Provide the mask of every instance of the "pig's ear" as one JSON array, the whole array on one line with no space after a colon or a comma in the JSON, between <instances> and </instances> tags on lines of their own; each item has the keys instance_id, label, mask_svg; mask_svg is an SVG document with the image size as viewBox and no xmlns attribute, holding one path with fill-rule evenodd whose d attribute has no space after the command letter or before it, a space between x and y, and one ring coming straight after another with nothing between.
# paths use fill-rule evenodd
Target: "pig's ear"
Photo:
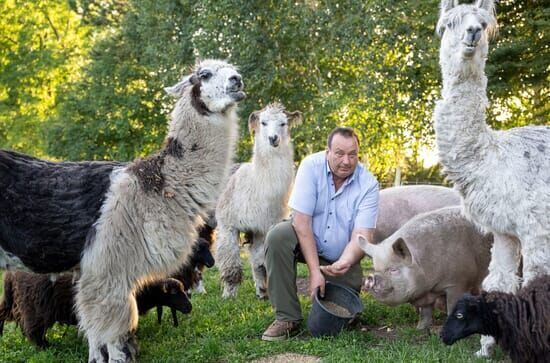
<instances>
[{"instance_id":1,"label":"pig's ear","mask_svg":"<svg viewBox=\"0 0 550 363\"><path fill-rule=\"evenodd\" d=\"M373 251L374 245L369 242L365 237L359 234L357 237L357 241L359 246L365 253L366 254L371 257L373 256Z\"/></svg>"},{"instance_id":2,"label":"pig's ear","mask_svg":"<svg viewBox=\"0 0 550 363\"><path fill-rule=\"evenodd\" d=\"M412 256L409 249L408 248L406 242L400 237L393 243L392 247L395 254L406 261L407 263L408 264L412 262Z\"/></svg>"}]
</instances>

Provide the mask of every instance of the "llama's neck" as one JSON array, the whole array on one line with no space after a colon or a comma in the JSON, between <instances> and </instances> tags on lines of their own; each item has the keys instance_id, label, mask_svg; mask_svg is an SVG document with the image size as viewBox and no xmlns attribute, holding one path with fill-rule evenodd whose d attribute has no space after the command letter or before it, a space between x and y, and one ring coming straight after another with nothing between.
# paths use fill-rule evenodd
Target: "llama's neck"
<instances>
[{"instance_id":1,"label":"llama's neck","mask_svg":"<svg viewBox=\"0 0 550 363\"><path fill-rule=\"evenodd\" d=\"M177 141L177 145L181 146L181 152L179 157L170 158L166 160L164 170L169 188L177 194L189 193L189 188L196 189L198 195L193 196L200 199L198 202L208 210L213 209L216 200L220 193L229 173L229 167L232 160L238 133L238 126L236 110L236 106L232 106L222 113L214 113L207 115L201 115L191 104L190 100L180 100L172 114L172 119L167 137Z\"/></svg>"},{"instance_id":2,"label":"llama's neck","mask_svg":"<svg viewBox=\"0 0 550 363\"><path fill-rule=\"evenodd\" d=\"M262 144L256 140L254 147L252 159L252 164L258 167L254 170L264 171L270 173L274 170L280 170L286 166L288 170L291 169L293 164L293 149L290 143L285 144L281 143L276 149L271 146ZM273 165L279 166L274 169Z\"/></svg>"},{"instance_id":3,"label":"llama's neck","mask_svg":"<svg viewBox=\"0 0 550 363\"><path fill-rule=\"evenodd\" d=\"M483 63L462 60L457 65L442 59L441 62L443 79L442 100L438 101L434 114L434 124L440 160L443 165L448 178L460 187L467 183L473 168L477 168L487 152L491 150L494 134L485 121L485 114L488 103L486 92L487 79L483 72Z\"/></svg>"},{"instance_id":4,"label":"llama's neck","mask_svg":"<svg viewBox=\"0 0 550 363\"><path fill-rule=\"evenodd\" d=\"M440 56L440 62L442 77L442 95L443 99L450 97L458 92L466 92L475 90L478 93L482 93L485 99L487 83L487 78L485 74L485 59L480 58L466 59L455 56L450 57L443 53Z\"/></svg>"}]
</instances>

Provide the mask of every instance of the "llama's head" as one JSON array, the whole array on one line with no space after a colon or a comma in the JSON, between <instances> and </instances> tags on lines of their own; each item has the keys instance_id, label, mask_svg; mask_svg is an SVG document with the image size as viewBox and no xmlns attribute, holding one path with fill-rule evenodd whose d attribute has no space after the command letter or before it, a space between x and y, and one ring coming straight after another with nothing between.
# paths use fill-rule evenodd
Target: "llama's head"
<instances>
[{"instance_id":1,"label":"llama's head","mask_svg":"<svg viewBox=\"0 0 550 363\"><path fill-rule=\"evenodd\" d=\"M284 145L290 143L290 133L289 128L302 123L302 113L298 111L290 112L285 110L284 106L279 103L271 103L261 110L250 113L248 125L250 133L254 135L255 139L255 144L266 145L277 148L280 144Z\"/></svg>"},{"instance_id":2,"label":"llama's head","mask_svg":"<svg viewBox=\"0 0 550 363\"><path fill-rule=\"evenodd\" d=\"M462 4L458 5L458 0L442 0L440 7L440 16L437 25L437 32L442 38L440 56L443 64L448 63L455 64L456 62L479 61L484 62L487 56L488 50L488 41L496 32L497 24L495 16L495 9L494 0L477 0L472 4Z\"/></svg>"},{"instance_id":3,"label":"llama's head","mask_svg":"<svg viewBox=\"0 0 550 363\"><path fill-rule=\"evenodd\" d=\"M448 317L441 331L440 336L443 342L448 345L452 345L457 341L470 335L484 332L481 311L481 297L468 294L464 294L457 302L452 312Z\"/></svg>"},{"instance_id":4,"label":"llama's head","mask_svg":"<svg viewBox=\"0 0 550 363\"><path fill-rule=\"evenodd\" d=\"M243 91L244 85L241 76L238 71L233 65L221 60L203 60L196 65L192 73L186 76L179 82L173 86L165 88L168 93L180 99L189 89L189 94L193 107L201 114L205 115L222 112L245 98L245 94Z\"/></svg>"}]
</instances>

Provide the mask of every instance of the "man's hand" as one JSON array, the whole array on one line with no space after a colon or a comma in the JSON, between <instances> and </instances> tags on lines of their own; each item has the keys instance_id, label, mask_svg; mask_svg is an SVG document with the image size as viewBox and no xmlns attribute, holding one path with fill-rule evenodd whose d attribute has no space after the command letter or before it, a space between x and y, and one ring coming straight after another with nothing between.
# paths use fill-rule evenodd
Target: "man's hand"
<instances>
[{"instance_id":1,"label":"man's hand","mask_svg":"<svg viewBox=\"0 0 550 363\"><path fill-rule=\"evenodd\" d=\"M345 261L339 260L337 260L337 261L330 265L322 266L320 268L322 273L323 273L330 276L339 276L343 275L348 272L348 271L351 266L351 264Z\"/></svg>"},{"instance_id":2,"label":"man's hand","mask_svg":"<svg viewBox=\"0 0 550 363\"><path fill-rule=\"evenodd\" d=\"M321 297L324 297L325 289L325 279L323 275L320 271L316 271L318 272L310 274L310 296L313 300L317 289L318 288L319 288Z\"/></svg>"}]
</instances>

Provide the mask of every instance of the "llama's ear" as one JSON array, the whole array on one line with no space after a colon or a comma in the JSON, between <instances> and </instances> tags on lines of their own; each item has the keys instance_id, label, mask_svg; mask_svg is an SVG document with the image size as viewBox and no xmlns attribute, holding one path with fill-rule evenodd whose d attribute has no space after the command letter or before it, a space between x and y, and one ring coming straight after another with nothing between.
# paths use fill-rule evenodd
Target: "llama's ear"
<instances>
[{"instance_id":1,"label":"llama's ear","mask_svg":"<svg viewBox=\"0 0 550 363\"><path fill-rule=\"evenodd\" d=\"M284 113L286 116L288 120L290 126L293 127L302 124L303 118L303 116L301 112L299 111L290 112L285 110Z\"/></svg>"},{"instance_id":2,"label":"llama's ear","mask_svg":"<svg viewBox=\"0 0 550 363\"><path fill-rule=\"evenodd\" d=\"M485 10L491 14L495 14L495 4L494 0L477 0L476 6Z\"/></svg>"},{"instance_id":3,"label":"llama's ear","mask_svg":"<svg viewBox=\"0 0 550 363\"><path fill-rule=\"evenodd\" d=\"M445 13L458 5L458 0L442 0L440 4L440 15L441 15Z\"/></svg>"},{"instance_id":4,"label":"llama's ear","mask_svg":"<svg viewBox=\"0 0 550 363\"><path fill-rule=\"evenodd\" d=\"M436 33L440 36L442 36L446 26L444 16L445 18L445 13L447 12L458 5L458 0L442 0L440 4L439 20L436 26Z\"/></svg>"},{"instance_id":5,"label":"llama's ear","mask_svg":"<svg viewBox=\"0 0 550 363\"><path fill-rule=\"evenodd\" d=\"M248 125L250 134L253 135L257 128L259 120L260 115L260 111L255 111L251 113L248 120Z\"/></svg>"},{"instance_id":6,"label":"llama's ear","mask_svg":"<svg viewBox=\"0 0 550 363\"><path fill-rule=\"evenodd\" d=\"M173 86L164 88L167 93L172 96L178 98L182 96L186 88L195 84L198 83L199 80L196 74L192 74L185 77L179 82L174 85Z\"/></svg>"}]
</instances>

